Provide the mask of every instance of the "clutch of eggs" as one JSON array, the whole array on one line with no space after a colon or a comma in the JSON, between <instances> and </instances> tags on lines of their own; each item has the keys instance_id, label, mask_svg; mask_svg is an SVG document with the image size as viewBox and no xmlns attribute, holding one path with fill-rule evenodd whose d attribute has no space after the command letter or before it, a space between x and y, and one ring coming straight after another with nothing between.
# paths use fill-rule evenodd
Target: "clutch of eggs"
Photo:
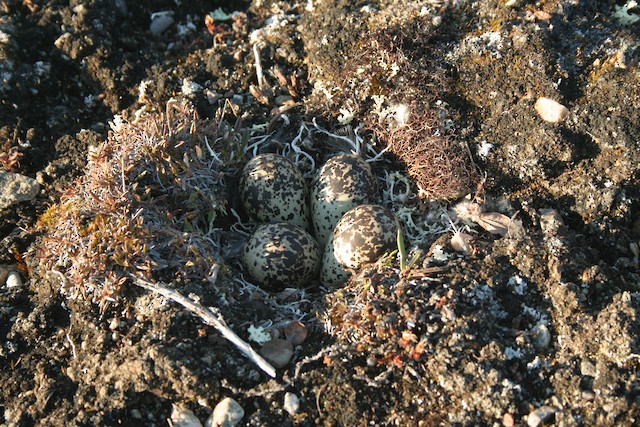
<instances>
[{"instance_id":1,"label":"clutch of eggs","mask_svg":"<svg viewBox=\"0 0 640 427\"><path fill-rule=\"evenodd\" d=\"M348 270L358 269L364 264L374 262L381 256L395 248L399 224L394 214L387 208L373 204L378 198L375 178L368 163L357 155L345 154L334 156L325 163L312 183L311 196L311 210L307 202L308 194L303 175L291 161L277 154L261 154L250 160L243 169L239 184L240 193L245 210L253 219L267 224L260 225L244 244L241 259L245 272L262 288L278 291L286 287L301 287L319 276L324 283L335 284L343 282L349 277ZM310 215L316 239L307 232Z\"/></svg>"}]
</instances>

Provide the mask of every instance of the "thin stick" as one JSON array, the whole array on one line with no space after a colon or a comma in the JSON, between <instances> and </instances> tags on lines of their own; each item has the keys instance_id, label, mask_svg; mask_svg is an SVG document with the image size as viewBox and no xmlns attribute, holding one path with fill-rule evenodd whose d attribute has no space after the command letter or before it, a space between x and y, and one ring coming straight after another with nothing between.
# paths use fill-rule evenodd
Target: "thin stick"
<instances>
[{"instance_id":1,"label":"thin stick","mask_svg":"<svg viewBox=\"0 0 640 427\"><path fill-rule=\"evenodd\" d=\"M192 300L182 295L176 291L160 284L153 283L134 276L134 283L143 288L152 291L170 299L184 307L193 314L198 316L207 324L214 327L228 340L233 344L247 357L271 377L276 377L276 369L257 353L252 347L233 332L226 324L222 318L211 310Z\"/></svg>"},{"instance_id":2,"label":"thin stick","mask_svg":"<svg viewBox=\"0 0 640 427\"><path fill-rule=\"evenodd\" d=\"M253 44L253 52L255 60L256 74L258 85L261 90L263 86L264 76L263 71L261 63L260 52L257 44Z\"/></svg>"}]
</instances>

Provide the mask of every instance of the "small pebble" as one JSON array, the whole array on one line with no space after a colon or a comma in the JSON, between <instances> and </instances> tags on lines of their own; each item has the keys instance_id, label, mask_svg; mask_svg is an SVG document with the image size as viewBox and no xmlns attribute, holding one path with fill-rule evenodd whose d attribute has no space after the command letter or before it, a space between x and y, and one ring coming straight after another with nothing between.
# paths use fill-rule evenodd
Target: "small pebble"
<instances>
[{"instance_id":1,"label":"small pebble","mask_svg":"<svg viewBox=\"0 0 640 427\"><path fill-rule=\"evenodd\" d=\"M142 413L137 409L132 409L130 412L131 417L135 419L141 420L142 418Z\"/></svg>"},{"instance_id":2,"label":"small pebble","mask_svg":"<svg viewBox=\"0 0 640 427\"><path fill-rule=\"evenodd\" d=\"M273 339L266 342L262 347L259 354L264 357L268 362L276 368L284 368L289 362L293 354L293 346L289 341L282 339Z\"/></svg>"},{"instance_id":3,"label":"small pebble","mask_svg":"<svg viewBox=\"0 0 640 427\"><path fill-rule=\"evenodd\" d=\"M549 406L545 405L533 411L528 415L527 420L527 425L530 427L535 427L542 426L546 423L550 421L557 411L556 408Z\"/></svg>"},{"instance_id":4,"label":"small pebble","mask_svg":"<svg viewBox=\"0 0 640 427\"><path fill-rule=\"evenodd\" d=\"M19 174L0 171L0 209L4 209L18 203L34 199L40 191L40 187L38 183L35 179Z\"/></svg>"},{"instance_id":5,"label":"small pebble","mask_svg":"<svg viewBox=\"0 0 640 427\"><path fill-rule=\"evenodd\" d=\"M118 329L120 325L120 323L118 319L116 318L112 318L109 323L109 329L112 331L114 331Z\"/></svg>"},{"instance_id":6,"label":"small pebble","mask_svg":"<svg viewBox=\"0 0 640 427\"><path fill-rule=\"evenodd\" d=\"M174 404L173 407L170 419L173 427L202 427L202 424L192 411L188 409L186 409Z\"/></svg>"},{"instance_id":7,"label":"small pebble","mask_svg":"<svg viewBox=\"0 0 640 427\"><path fill-rule=\"evenodd\" d=\"M298 413L300 406L300 401L299 397L295 394L290 392L286 392L284 398L284 410L292 416Z\"/></svg>"},{"instance_id":8,"label":"small pebble","mask_svg":"<svg viewBox=\"0 0 640 427\"><path fill-rule=\"evenodd\" d=\"M589 402L594 401L596 396L594 392L590 390L583 390L581 394L582 399Z\"/></svg>"},{"instance_id":9,"label":"small pebble","mask_svg":"<svg viewBox=\"0 0 640 427\"><path fill-rule=\"evenodd\" d=\"M551 335L546 325L542 324L537 324L532 330L532 343L534 347L538 350L542 350L548 347L550 343L551 339Z\"/></svg>"},{"instance_id":10,"label":"small pebble","mask_svg":"<svg viewBox=\"0 0 640 427\"><path fill-rule=\"evenodd\" d=\"M590 361L586 359L582 359L580 363L580 371L583 376L587 376L596 377L597 375L597 369L595 365Z\"/></svg>"},{"instance_id":11,"label":"small pebble","mask_svg":"<svg viewBox=\"0 0 640 427\"><path fill-rule=\"evenodd\" d=\"M306 339L308 334L307 329L304 324L299 321L295 320L290 322L285 326L284 331L286 339L293 345L299 345L303 343Z\"/></svg>"},{"instance_id":12,"label":"small pebble","mask_svg":"<svg viewBox=\"0 0 640 427\"><path fill-rule=\"evenodd\" d=\"M503 420L502 422L504 427L513 427L515 424L515 420L512 414L508 413L505 413L503 416Z\"/></svg>"},{"instance_id":13,"label":"small pebble","mask_svg":"<svg viewBox=\"0 0 640 427\"><path fill-rule=\"evenodd\" d=\"M6 289L19 287L22 285L22 281L20 276L18 272L14 271L10 271L7 275L5 282Z\"/></svg>"},{"instance_id":14,"label":"small pebble","mask_svg":"<svg viewBox=\"0 0 640 427\"><path fill-rule=\"evenodd\" d=\"M563 105L549 98L541 97L535 103L534 107L537 112L542 119L548 122L554 123L558 123L566 118L570 111Z\"/></svg>"},{"instance_id":15,"label":"small pebble","mask_svg":"<svg viewBox=\"0 0 640 427\"><path fill-rule=\"evenodd\" d=\"M157 12L152 14L151 19L151 23L149 29L151 33L155 36L162 34L166 30L174 23L173 12L169 11L163 11L161 12Z\"/></svg>"},{"instance_id":16,"label":"small pebble","mask_svg":"<svg viewBox=\"0 0 640 427\"><path fill-rule=\"evenodd\" d=\"M231 398L227 397L217 404L211 416L205 421L205 427L234 427L239 423L244 416L244 410L240 404Z\"/></svg>"}]
</instances>

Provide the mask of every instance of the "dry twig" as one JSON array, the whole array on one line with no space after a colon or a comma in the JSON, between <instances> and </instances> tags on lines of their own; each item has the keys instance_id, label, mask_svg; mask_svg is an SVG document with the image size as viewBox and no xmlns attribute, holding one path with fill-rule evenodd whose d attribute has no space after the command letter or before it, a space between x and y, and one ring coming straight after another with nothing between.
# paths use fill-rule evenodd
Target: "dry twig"
<instances>
[{"instance_id":1,"label":"dry twig","mask_svg":"<svg viewBox=\"0 0 640 427\"><path fill-rule=\"evenodd\" d=\"M134 276L133 280L135 284L145 289L152 291L172 300L181 305L193 314L198 316L207 324L214 327L228 340L233 344L247 357L270 376L275 378L276 374L275 368L257 353L253 348L230 329L220 315L207 308L174 290L160 284L150 282Z\"/></svg>"}]
</instances>

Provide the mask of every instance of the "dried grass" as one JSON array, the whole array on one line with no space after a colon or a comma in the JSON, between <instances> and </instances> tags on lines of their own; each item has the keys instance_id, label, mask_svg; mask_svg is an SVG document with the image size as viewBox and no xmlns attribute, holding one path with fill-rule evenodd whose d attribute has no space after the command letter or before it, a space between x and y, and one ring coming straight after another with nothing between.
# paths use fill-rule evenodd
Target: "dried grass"
<instances>
[{"instance_id":1,"label":"dried grass","mask_svg":"<svg viewBox=\"0 0 640 427\"><path fill-rule=\"evenodd\" d=\"M247 135L239 129L239 124L229 125L221 109L215 120L201 120L189 105L174 102L168 105L165 114L154 114L135 123L116 122L106 141L89 150L89 161L83 176L61 196L60 202L50 207L38 220L36 228L40 236L29 257L33 274L49 281L70 297L87 297L103 305L118 298L122 287L132 275L152 280L160 276L175 283L191 279L202 280L215 265L219 252L219 230L215 228L215 219L226 207L225 190L222 168L242 157Z\"/></svg>"},{"instance_id":2,"label":"dried grass","mask_svg":"<svg viewBox=\"0 0 640 427\"><path fill-rule=\"evenodd\" d=\"M403 167L416 184L419 190L418 194L423 199L448 201L457 199L471 192L479 176L467 149L441 126L432 111L416 114L411 114L409 122L379 127L377 133L378 139L387 143L390 153L396 156Z\"/></svg>"},{"instance_id":3,"label":"dried grass","mask_svg":"<svg viewBox=\"0 0 640 427\"><path fill-rule=\"evenodd\" d=\"M368 34L364 42L360 45L350 66L344 70L351 78L347 80L350 86L344 88L346 93L356 93L365 98L367 102L345 102L345 105L361 105L365 129L372 131L380 145L388 148L389 153L395 155L401 166L415 182L421 199L450 201L469 193L478 181L478 173L467 148L456 139L448 119L447 104L441 101L452 89L452 79L446 63L437 54L435 38L438 31L428 19L416 18L401 25L379 25ZM354 114L359 112L353 107Z\"/></svg>"}]
</instances>

